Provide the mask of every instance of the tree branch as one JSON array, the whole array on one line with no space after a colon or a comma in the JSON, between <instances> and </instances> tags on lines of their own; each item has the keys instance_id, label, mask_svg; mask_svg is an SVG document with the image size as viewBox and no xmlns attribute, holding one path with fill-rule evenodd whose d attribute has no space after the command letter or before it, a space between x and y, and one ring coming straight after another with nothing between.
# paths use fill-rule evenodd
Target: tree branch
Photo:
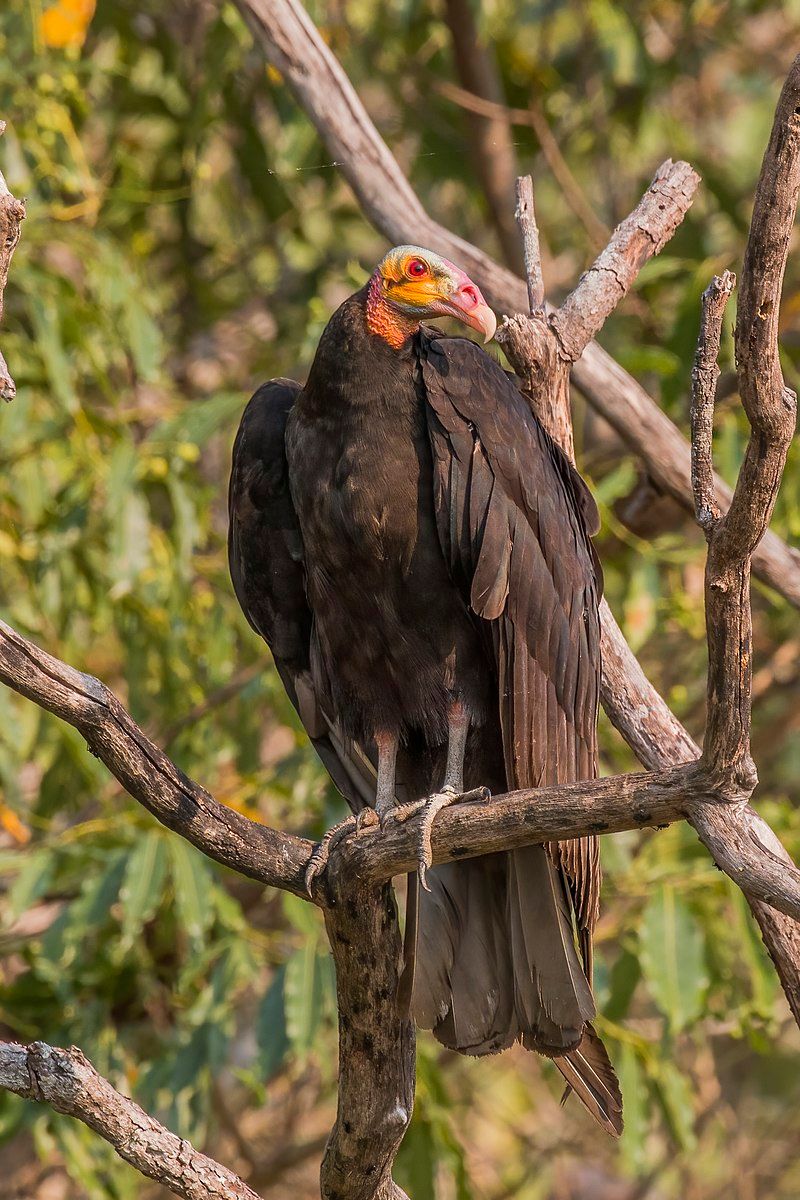
<instances>
[{"instance_id":1,"label":"tree branch","mask_svg":"<svg viewBox=\"0 0 800 1200\"><path fill-rule=\"evenodd\" d=\"M100 758L125 789L163 824L176 832L212 858L260 882L305 896L304 871L314 843L295 835L279 832L252 820L216 801L206 790L183 774L158 746L148 739L110 690L93 677L82 673L43 651L0 620L0 681L78 729L85 738L90 751Z\"/></svg>"},{"instance_id":2,"label":"tree branch","mask_svg":"<svg viewBox=\"0 0 800 1200\"><path fill-rule=\"evenodd\" d=\"M522 236L530 315L534 315L544 306L544 287L541 258L539 233L535 212L533 183L531 175L518 177L516 184L516 203L515 217Z\"/></svg>"},{"instance_id":3,"label":"tree branch","mask_svg":"<svg viewBox=\"0 0 800 1200\"><path fill-rule=\"evenodd\" d=\"M298 0L235 0L267 60L281 72L349 183L366 217L393 243L422 243L462 265L474 278L493 307L509 312L526 311L526 284L487 255L430 218L371 121L353 87ZM594 408L611 424L622 439L646 464L653 479L688 511L693 512L690 444L641 386L598 345L590 341L579 360L572 365L572 380ZM769 531L753 555L754 573L795 605L800 608L800 554ZM651 228L653 247L663 245L657 205ZM726 508L732 494L722 480L716 481L720 507Z\"/></svg>"},{"instance_id":4,"label":"tree branch","mask_svg":"<svg viewBox=\"0 0 800 1200\"><path fill-rule=\"evenodd\" d=\"M796 395L785 386L778 354L778 320L783 279L800 190L800 55L791 67L778 103L770 140L762 164L744 261L736 327L736 353L740 395L752 430L728 512L711 529L706 574L706 613L709 659L708 716L703 755L718 771L751 787L756 772L750 756L750 722L752 671L752 623L750 601L750 559L771 518L796 423Z\"/></svg>"},{"instance_id":5,"label":"tree branch","mask_svg":"<svg viewBox=\"0 0 800 1200\"><path fill-rule=\"evenodd\" d=\"M727 270L721 277L715 277L703 294L701 323L697 349L692 374L691 413L692 477L697 521L708 537L720 514L715 496L712 449L714 407L719 370L718 361L724 312L735 285L735 276Z\"/></svg>"},{"instance_id":6,"label":"tree branch","mask_svg":"<svg viewBox=\"0 0 800 1200\"><path fill-rule=\"evenodd\" d=\"M750 653L749 558L771 515L794 419L776 355L777 306L797 192L797 62L783 93L762 172L744 275L745 313L736 329L742 395L753 432L730 512L713 526L708 556L709 721L702 759L689 736L644 675L607 609L603 607L604 702L614 721L651 773L510 794L484 805L455 807L442 813L433 833L434 862L597 832L689 818L720 866L746 890L795 1015L800 1023L800 934L791 916L800 916L800 874L770 829L746 804L756 782L749 756ZM394 902L386 879L416 863L416 821L348 840L334 854L320 898L336 964L340 1017L340 1086L338 1115L321 1170L324 1197L402 1200L390 1169L412 1111L415 1034L395 1005L400 945ZM102 684L54 659L0 622L0 680L75 726L126 789L161 821L212 857L254 878L300 895L312 843L265 827L227 809L179 771ZM286 75L341 162L367 212L396 241L424 239L471 269L490 296L525 295L519 280L430 220L366 115L346 78L296 0L237 0L276 66ZM519 358L533 405L568 427L567 364L587 346L574 375L585 369L595 385L610 363L622 377L627 404L634 384L589 341L630 285L642 264L673 232L691 199L697 177L684 163L663 169L635 213L625 222L557 314L514 319L505 326L531 335ZM31 1099L62 1096L50 1079L50 1055L64 1074L107 1089L110 1099L150 1120L97 1075L79 1052L37 1046L17 1051L15 1081ZM710 436L707 401L697 436L698 494L709 494ZM253 1192L211 1191L199 1174L201 1190L177 1195L253 1197ZM104 1120L88 1121L71 1090L70 1110L107 1136ZM754 279L760 253L769 260L763 281ZM776 538L771 562L790 551ZM140 1141L122 1135L120 1144L139 1151ZM691 477L680 493L684 504L692 494ZM774 215L769 210L770 187L779 198ZM667 420L670 433L687 449L684 439ZM658 411L639 388L650 416ZM245 1186L228 1172L222 1183Z\"/></svg>"},{"instance_id":7,"label":"tree branch","mask_svg":"<svg viewBox=\"0 0 800 1200\"><path fill-rule=\"evenodd\" d=\"M259 1200L257 1194L230 1170L193 1148L190 1143L166 1129L102 1077L76 1046L66 1051L38 1042L28 1046L0 1041L0 1086L24 1098L46 1104L59 1112L76 1118L91 1128L112 1146L118 1155L147 1177L154 1180L183 1200Z\"/></svg>"},{"instance_id":8,"label":"tree branch","mask_svg":"<svg viewBox=\"0 0 800 1200\"><path fill-rule=\"evenodd\" d=\"M305 896L304 873L314 846L310 840L273 830L224 806L188 777L144 734L117 699L102 683L47 654L0 621L0 681L79 729L90 748L133 797L165 825L217 861L259 882ZM715 801L714 783L690 763L682 770L617 776L568 786L512 792L484 804L456 806L440 814L433 831L433 862L437 863L586 834L666 824L684 818L690 805ZM377 835L369 829L344 844L315 899L327 910L341 906L347 889L342 882L348 876L357 892L360 881L376 886L415 867L420 816L403 824L391 825ZM750 810L738 807L738 838L749 850L741 861L726 857L724 847L711 847L718 864L738 882L746 878L751 892L785 912L800 917L800 879L785 878L783 890L776 881L771 853L763 852L758 841L746 842Z\"/></svg>"},{"instance_id":9,"label":"tree branch","mask_svg":"<svg viewBox=\"0 0 800 1200\"><path fill-rule=\"evenodd\" d=\"M551 317L551 325L556 334L563 357L570 362L575 362L632 285L644 264L661 250L680 224L692 202L701 178L688 163L667 159L659 168L647 191L637 207L614 231L609 242L560 307Z\"/></svg>"}]
</instances>

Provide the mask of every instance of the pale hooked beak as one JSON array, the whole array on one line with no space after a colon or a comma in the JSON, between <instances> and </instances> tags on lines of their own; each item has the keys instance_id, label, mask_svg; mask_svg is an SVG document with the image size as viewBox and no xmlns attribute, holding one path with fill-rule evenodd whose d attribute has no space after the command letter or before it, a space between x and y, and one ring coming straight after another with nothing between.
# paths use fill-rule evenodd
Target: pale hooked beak
<instances>
[{"instance_id":1,"label":"pale hooked beak","mask_svg":"<svg viewBox=\"0 0 800 1200\"><path fill-rule=\"evenodd\" d=\"M483 334L485 343L489 342L495 334L497 323L495 315L486 302L480 290L465 273L457 269L457 286L447 299L441 302L441 311L456 318L463 323Z\"/></svg>"}]
</instances>

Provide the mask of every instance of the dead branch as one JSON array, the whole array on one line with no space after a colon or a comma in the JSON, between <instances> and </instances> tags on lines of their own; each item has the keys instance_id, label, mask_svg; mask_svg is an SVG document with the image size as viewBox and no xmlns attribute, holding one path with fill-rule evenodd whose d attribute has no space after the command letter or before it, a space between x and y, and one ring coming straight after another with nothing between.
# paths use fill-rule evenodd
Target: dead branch
<instances>
[{"instance_id":1,"label":"dead branch","mask_svg":"<svg viewBox=\"0 0 800 1200\"><path fill-rule=\"evenodd\" d=\"M796 423L796 395L784 385L778 353L778 319L783 279L800 189L800 56L792 66L779 99L770 140L762 164L743 267L736 326L736 354L740 396L751 427L751 434L728 512L711 527L706 574L706 613L709 657L708 716L703 757L717 769L747 786L756 774L750 755L750 718L752 671L752 625L750 603L750 558L770 522Z\"/></svg>"},{"instance_id":2,"label":"dead branch","mask_svg":"<svg viewBox=\"0 0 800 1200\"><path fill-rule=\"evenodd\" d=\"M186 775L146 736L113 693L94 677L82 673L43 651L0 620L0 681L78 729L88 746L129 793L167 827L222 864L260 882L305 897L304 873L315 845L308 839L277 831L227 808ZM535 843L567 839L588 832L605 832L664 825L683 819L690 804L715 801L714 786L691 762L679 770L615 776L566 786L510 792L485 803L457 805L441 813L433 833L434 864ZM340 881L351 877L355 889L366 883L375 887L415 867L420 817L379 831L368 827L336 856L337 868L328 872L328 885L315 893L315 901L326 909L339 909L348 890ZM800 888L789 878L782 892L771 877L772 860L755 846L734 869L749 880L753 890L781 910L800 916Z\"/></svg>"},{"instance_id":3,"label":"dead branch","mask_svg":"<svg viewBox=\"0 0 800 1200\"><path fill-rule=\"evenodd\" d=\"M113 693L98 680L71 667L43 651L0 620L0 681L75 727L85 737L89 750L100 758L125 789L163 824L176 832L212 858L255 880L305 896L304 871L314 843L291 834L281 833L248 818L216 801L206 790L186 776L140 729Z\"/></svg>"},{"instance_id":4,"label":"dead branch","mask_svg":"<svg viewBox=\"0 0 800 1200\"><path fill-rule=\"evenodd\" d=\"M530 315L534 314L542 308L544 303L544 285L542 273L539 233L535 212L533 184L531 175L517 178L516 185L516 197L517 201L515 216L522 236Z\"/></svg>"},{"instance_id":5,"label":"dead branch","mask_svg":"<svg viewBox=\"0 0 800 1200\"><path fill-rule=\"evenodd\" d=\"M471 274L493 306L507 312L525 312L527 302L524 282L478 249L431 219L370 119L346 75L298 0L235 0L267 60L281 72L353 190L365 217L393 243L421 243L457 262ZM690 442L652 400L641 386L596 343L590 341L571 370L571 380L637 456L647 464L649 475L688 511L693 513ZM752 557L755 575L800 608L800 554L768 530ZM653 248L664 244L657 205L650 230ZM732 491L718 478L715 489L722 509L728 508Z\"/></svg>"},{"instance_id":6,"label":"dead branch","mask_svg":"<svg viewBox=\"0 0 800 1200\"><path fill-rule=\"evenodd\" d=\"M0 1041L0 1086L24 1098L46 1104L61 1113L77 1118L109 1142L119 1156L143 1174L185 1200L259 1200L257 1194L230 1170L196 1150L190 1143L166 1129L103 1078L77 1048L59 1049L37 1042L27 1046Z\"/></svg>"},{"instance_id":7,"label":"dead branch","mask_svg":"<svg viewBox=\"0 0 800 1200\"><path fill-rule=\"evenodd\" d=\"M735 276L727 271L720 277L715 277L703 295L700 331L692 376L691 422L692 462L692 474L697 522L708 536L720 515L715 496L712 448L714 406L719 372L718 360L724 312L735 285Z\"/></svg>"},{"instance_id":8,"label":"dead branch","mask_svg":"<svg viewBox=\"0 0 800 1200\"><path fill-rule=\"evenodd\" d=\"M561 353L568 362L575 362L631 287L645 262L660 252L682 221L692 201L701 179L688 163L667 159L660 167L636 209L615 229L609 242L551 319Z\"/></svg>"},{"instance_id":9,"label":"dead branch","mask_svg":"<svg viewBox=\"0 0 800 1200\"><path fill-rule=\"evenodd\" d=\"M728 516L717 519L711 454L712 410L723 309L735 282L729 273L714 283L704 298L703 317L693 376L693 491L698 503L698 517L709 538L706 608L709 649L709 710L703 762L714 779L718 798L737 803L726 806L694 800L687 807L687 816L716 861L743 888L779 975L795 1019L800 1023L800 928L788 917L774 912L764 891L754 893L738 871L737 853L756 844L775 855L773 876L794 876L797 870L772 832L759 827L759 818L742 804L754 789L757 777L749 753L751 665L750 556L768 526L795 423L795 397L784 387L777 350L777 316L788 244L796 210L798 186L798 113L800 58L792 67L778 105L771 139L762 167L745 261L749 296L737 323L739 385L753 431ZM678 763L698 750L643 673L604 602L601 611L604 663L602 693L604 707L646 767ZM501 336L522 379L537 381L529 391L534 407L555 438L571 453L571 438L562 433L570 425L568 399L557 373L547 382L553 351L546 323L518 316L505 323ZM766 253L769 269L759 274L760 261Z\"/></svg>"}]
</instances>

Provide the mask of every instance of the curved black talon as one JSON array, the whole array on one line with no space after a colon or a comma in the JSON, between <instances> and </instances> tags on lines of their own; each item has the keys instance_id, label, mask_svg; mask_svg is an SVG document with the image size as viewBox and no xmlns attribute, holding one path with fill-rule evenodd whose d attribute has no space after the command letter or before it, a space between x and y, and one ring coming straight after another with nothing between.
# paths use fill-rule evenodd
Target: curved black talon
<instances>
[{"instance_id":1,"label":"curved black talon","mask_svg":"<svg viewBox=\"0 0 800 1200\"><path fill-rule=\"evenodd\" d=\"M487 787L479 787L466 792L458 792L447 788L426 798L394 808L387 816L399 823L403 823L421 812L423 816L419 833L417 853L417 871L420 883L426 891L431 891L426 879L427 871L432 865L432 830L436 816L445 808L457 804L477 801L486 802L492 795Z\"/></svg>"},{"instance_id":2,"label":"curved black talon","mask_svg":"<svg viewBox=\"0 0 800 1200\"><path fill-rule=\"evenodd\" d=\"M310 898L315 880L321 875L326 868L332 851L347 837L353 835L358 836L362 830L375 824L378 818L373 808L366 807L356 815L350 815L329 829L314 849L307 865L304 878L305 889Z\"/></svg>"}]
</instances>

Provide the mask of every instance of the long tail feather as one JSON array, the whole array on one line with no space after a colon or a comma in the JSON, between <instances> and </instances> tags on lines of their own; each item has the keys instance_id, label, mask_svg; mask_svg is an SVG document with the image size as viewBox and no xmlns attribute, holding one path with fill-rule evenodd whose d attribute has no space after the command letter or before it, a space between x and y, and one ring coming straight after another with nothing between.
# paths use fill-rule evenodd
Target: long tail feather
<instances>
[{"instance_id":1,"label":"long tail feather","mask_svg":"<svg viewBox=\"0 0 800 1200\"><path fill-rule=\"evenodd\" d=\"M403 967L398 986L397 997L398 1009L402 1017L407 1019L410 1015L416 967L419 921L419 894L420 888L418 872L408 872L407 882L406 920L403 943Z\"/></svg>"},{"instance_id":2,"label":"long tail feather","mask_svg":"<svg viewBox=\"0 0 800 1200\"><path fill-rule=\"evenodd\" d=\"M618 1081L604 1046L591 1024L587 1024L581 1044L574 1051L552 1059L567 1082L564 1100L572 1090L602 1128L614 1137L619 1137L623 1131L622 1098Z\"/></svg>"}]
</instances>

